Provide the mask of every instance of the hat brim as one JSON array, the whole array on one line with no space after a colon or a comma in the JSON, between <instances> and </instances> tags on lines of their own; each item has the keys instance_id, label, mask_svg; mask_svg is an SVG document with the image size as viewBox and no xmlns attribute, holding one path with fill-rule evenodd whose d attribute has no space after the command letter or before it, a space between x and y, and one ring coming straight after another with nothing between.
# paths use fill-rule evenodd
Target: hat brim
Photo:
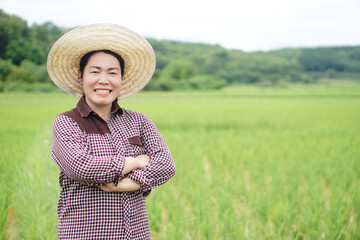
<instances>
[{"instance_id":1,"label":"hat brim","mask_svg":"<svg viewBox=\"0 0 360 240\"><path fill-rule=\"evenodd\" d=\"M124 60L125 66L121 90L118 99L123 99L141 90L150 80L155 70L156 62L155 54L153 49L147 40L138 34L125 27L113 24L94 24L73 29L61 37L53 46L48 54L47 65L47 70L52 81L60 88L66 92L78 98L84 96L82 84L78 78L78 72L80 60L84 55L92 51L103 50L110 50L120 55Z\"/></svg>"}]
</instances>

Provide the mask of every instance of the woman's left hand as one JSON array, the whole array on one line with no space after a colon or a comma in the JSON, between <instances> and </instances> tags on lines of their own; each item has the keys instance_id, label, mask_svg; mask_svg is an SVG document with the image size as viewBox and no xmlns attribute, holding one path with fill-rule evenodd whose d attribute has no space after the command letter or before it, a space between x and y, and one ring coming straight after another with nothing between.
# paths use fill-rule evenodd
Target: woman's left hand
<instances>
[{"instance_id":1,"label":"woman's left hand","mask_svg":"<svg viewBox=\"0 0 360 240\"><path fill-rule=\"evenodd\" d=\"M141 186L140 184L134 181L129 178L125 177L116 185L113 183L108 183L104 185L96 186L99 188L104 191L109 192L127 192L140 190Z\"/></svg>"}]
</instances>

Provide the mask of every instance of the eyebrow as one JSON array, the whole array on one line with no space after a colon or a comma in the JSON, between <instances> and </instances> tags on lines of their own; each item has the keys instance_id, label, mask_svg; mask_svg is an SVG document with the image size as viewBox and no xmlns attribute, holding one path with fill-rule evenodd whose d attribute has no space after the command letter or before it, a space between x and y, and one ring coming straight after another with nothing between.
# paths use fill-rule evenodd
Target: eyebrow
<instances>
[{"instance_id":1,"label":"eyebrow","mask_svg":"<svg viewBox=\"0 0 360 240\"><path fill-rule=\"evenodd\" d=\"M112 67L107 70L120 70L120 69L116 67ZM95 66L91 66L88 68L92 68L101 69L101 67Z\"/></svg>"}]
</instances>

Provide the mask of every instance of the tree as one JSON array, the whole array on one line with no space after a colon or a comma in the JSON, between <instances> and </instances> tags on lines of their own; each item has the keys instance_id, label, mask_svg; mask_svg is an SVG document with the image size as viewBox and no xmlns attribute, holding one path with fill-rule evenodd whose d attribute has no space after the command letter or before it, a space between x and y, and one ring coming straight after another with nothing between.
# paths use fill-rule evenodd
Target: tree
<instances>
[{"instance_id":1,"label":"tree","mask_svg":"<svg viewBox=\"0 0 360 240\"><path fill-rule=\"evenodd\" d=\"M14 64L19 65L24 60L28 58L29 44L22 39L18 40L15 40L10 42L7 47L6 52L6 56L9 60L10 58Z\"/></svg>"},{"instance_id":2,"label":"tree","mask_svg":"<svg viewBox=\"0 0 360 240\"><path fill-rule=\"evenodd\" d=\"M37 80L34 72L30 70L25 69L20 67L14 67L9 74L6 79L6 83L12 83L16 82L25 83L33 83L37 82Z\"/></svg>"},{"instance_id":3,"label":"tree","mask_svg":"<svg viewBox=\"0 0 360 240\"><path fill-rule=\"evenodd\" d=\"M18 17L13 15L9 15L0 9L0 58L5 58L6 56L6 49L8 44L12 41L26 38L28 34L28 30L27 23Z\"/></svg>"},{"instance_id":4,"label":"tree","mask_svg":"<svg viewBox=\"0 0 360 240\"><path fill-rule=\"evenodd\" d=\"M301 65L303 66L306 71L325 71L328 69L333 69L337 71L344 71L346 67L346 63L345 56L344 52L334 48L318 48L314 49L304 49L298 60Z\"/></svg>"},{"instance_id":5,"label":"tree","mask_svg":"<svg viewBox=\"0 0 360 240\"><path fill-rule=\"evenodd\" d=\"M227 50L223 49L216 52L211 56L211 60L210 61L207 65L206 73L208 74L215 75L220 71L225 68L227 64L230 60L230 57Z\"/></svg>"},{"instance_id":6,"label":"tree","mask_svg":"<svg viewBox=\"0 0 360 240\"><path fill-rule=\"evenodd\" d=\"M187 82L188 87L187 85L186 89L190 89L207 90L217 90L222 88L226 86L227 84L227 82L225 80L212 75L198 75L191 77Z\"/></svg>"},{"instance_id":7,"label":"tree","mask_svg":"<svg viewBox=\"0 0 360 240\"><path fill-rule=\"evenodd\" d=\"M45 63L46 61L46 56L49 51L51 47L55 42L65 31L66 30L59 27L50 22L46 22L43 24L33 24L29 30L29 41L31 42L32 48L32 52L37 56L32 59L31 60L36 63L40 64L41 63Z\"/></svg>"},{"instance_id":8,"label":"tree","mask_svg":"<svg viewBox=\"0 0 360 240\"><path fill-rule=\"evenodd\" d=\"M10 73L13 66L11 63L11 61L7 60L0 59L0 74L2 81L4 81L9 73Z\"/></svg>"},{"instance_id":9,"label":"tree","mask_svg":"<svg viewBox=\"0 0 360 240\"><path fill-rule=\"evenodd\" d=\"M183 79L187 79L195 75L196 71L196 68L192 61L176 60L172 60L163 70L161 73L161 77L167 79L171 80L175 80L175 81Z\"/></svg>"}]
</instances>

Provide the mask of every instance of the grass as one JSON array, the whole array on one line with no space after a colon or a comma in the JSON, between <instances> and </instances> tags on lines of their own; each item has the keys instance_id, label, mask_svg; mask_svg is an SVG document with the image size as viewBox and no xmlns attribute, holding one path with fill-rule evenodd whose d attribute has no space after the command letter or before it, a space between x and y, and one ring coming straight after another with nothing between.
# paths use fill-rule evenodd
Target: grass
<instances>
[{"instance_id":1,"label":"grass","mask_svg":"<svg viewBox=\"0 0 360 240\"><path fill-rule=\"evenodd\" d=\"M144 112L154 121L166 140L176 162L177 173L170 182L152 192L148 198L147 205L151 226L152 239L355 239L360 238L359 222L360 202L358 187L360 183L360 85L341 85L292 86L276 89L238 86L217 92L140 93L119 103L122 107ZM9 215L16 215L12 225L18 239L56 239L56 208L58 192L58 168L50 159L52 121L57 114L73 107L77 100L64 94L1 94L0 99L0 108L2 112L0 119L0 187L1 195L0 236L4 236ZM6 209L14 209L14 214L9 214Z\"/></svg>"}]
</instances>

